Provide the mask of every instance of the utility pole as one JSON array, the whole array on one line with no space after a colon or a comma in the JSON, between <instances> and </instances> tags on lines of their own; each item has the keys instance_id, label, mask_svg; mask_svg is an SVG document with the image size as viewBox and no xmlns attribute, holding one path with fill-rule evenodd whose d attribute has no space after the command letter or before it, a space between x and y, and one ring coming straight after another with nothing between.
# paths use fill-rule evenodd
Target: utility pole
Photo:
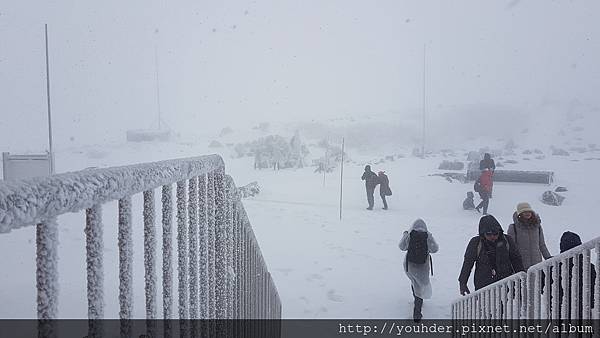
<instances>
[{"instance_id":1,"label":"utility pole","mask_svg":"<svg viewBox=\"0 0 600 338\"><path fill-rule=\"evenodd\" d=\"M344 138L342 138L341 157L341 163L340 182L340 215L340 221L342 218L342 206L343 186L343 175L344 155Z\"/></svg>"},{"instance_id":2,"label":"utility pole","mask_svg":"<svg viewBox=\"0 0 600 338\"><path fill-rule=\"evenodd\" d=\"M423 98L422 107L422 137L421 154L421 158L425 158L425 136L426 114L426 44L424 44L423 49L423 95L422 93Z\"/></svg>"},{"instance_id":3,"label":"utility pole","mask_svg":"<svg viewBox=\"0 0 600 338\"><path fill-rule=\"evenodd\" d=\"M159 77L158 62L158 58L157 47L155 43L155 65L156 85L156 93L157 103L158 123L158 130L162 129L161 128L161 111L160 102L159 81Z\"/></svg>"},{"instance_id":4,"label":"utility pole","mask_svg":"<svg viewBox=\"0 0 600 338\"><path fill-rule=\"evenodd\" d=\"M51 172L53 175L55 171L54 164L53 140L52 131L51 107L50 94L50 82L49 63L48 40L48 33L47 24L45 24L45 45L46 67L46 73L47 95L47 103L48 125L49 148L50 164Z\"/></svg>"}]
</instances>

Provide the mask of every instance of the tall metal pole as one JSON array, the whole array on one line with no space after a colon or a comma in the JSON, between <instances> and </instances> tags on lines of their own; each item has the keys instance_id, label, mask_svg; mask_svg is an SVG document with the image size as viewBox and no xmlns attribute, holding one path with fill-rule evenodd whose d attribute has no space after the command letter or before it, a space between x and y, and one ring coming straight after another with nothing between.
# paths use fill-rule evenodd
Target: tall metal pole
<instances>
[{"instance_id":1,"label":"tall metal pole","mask_svg":"<svg viewBox=\"0 0 600 338\"><path fill-rule=\"evenodd\" d=\"M50 90L50 81L49 64L48 41L48 33L47 24L45 24L45 42L46 64L46 73L47 95L47 102L48 124L49 148L49 154L51 158L50 162L51 168L51 173L55 173L54 166L53 139L52 134L52 124L51 113Z\"/></svg>"},{"instance_id":2,"label":"tall metal pole","mask_svg":"<svg viewBox=\"0 0 600 338\"><path fill-rule=\"evenodd\" d=\"M156 83L156 94L157 100L158 120L158 128L160 131L161 127L161 117L160 100L159 83L159 79L158 60L157 47L155 44L155 63Z\"/></svg>"},{"instance_id":3,"label":"tall metal pole","mask_svg":"<svg viewBox=\"0 0 600 338\"><path fill-rule=\"evenodd\" d=\"M424 158L425 156L425 135L426 113L426 106L425 108L426 102L426 44L424 44L423 53L423 94L422 110L423 108L422 117L422 138L421 157Z\"/></svg>"},{"instance_id":4,"label":"tall metal pole","mask_svg":"<svg viewBox=\"0 0 600 338\"><path fill-rule=\"evenodd\" d=\"M341 164L340 183L340 221L342 218L342 206L343 186L343 174L344 154L344 138L342 138L342 145L341 160Z\"/></svg>"}]
</instances>

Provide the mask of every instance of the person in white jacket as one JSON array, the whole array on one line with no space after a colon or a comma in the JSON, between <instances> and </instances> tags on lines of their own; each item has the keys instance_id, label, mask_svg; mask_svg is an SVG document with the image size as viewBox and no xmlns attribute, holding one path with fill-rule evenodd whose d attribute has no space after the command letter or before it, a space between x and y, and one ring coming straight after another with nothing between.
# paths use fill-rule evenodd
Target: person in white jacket
<instances>
[{"instance_id":1,"label":"person in white jacket","mask_svg":"<svg viewBox=\"0 0 600 338\"><path fill-rule=\"evenodd\" d=\"M431 260L430 254L437 252L439 248L433 236L428 230L425 222L421 219L417 219L413 224L409 231L405 231L398 247L403 251L407 251L403 265L407 275L410 280L414 298L414 308L413 317L416 322L420 321L422 317L421 308L422 310L423 299L429 299L432 295L432 289L429 277L430 272Z\"/></svg>"}]
</instances>

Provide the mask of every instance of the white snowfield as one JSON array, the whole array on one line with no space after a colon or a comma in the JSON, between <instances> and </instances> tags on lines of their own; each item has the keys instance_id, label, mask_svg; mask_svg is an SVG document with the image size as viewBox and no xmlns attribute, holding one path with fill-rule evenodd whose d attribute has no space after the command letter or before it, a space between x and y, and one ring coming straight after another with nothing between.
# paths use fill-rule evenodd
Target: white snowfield
<instances>
[{"instance_id":1,"label":"white snowfield","mask_svg":"<svg viewBox=\"0 0 600 338\"><path fill-rule=\"evenodd\" d=\"M457 280L466 244L477 233L479 213L461 210L466 191L472 191L472 183L449 182L441 177L428 175L440 172L436 168L445 157L434 154L424 159L408 157L375 165L374 160L390 154L363 155L352 151L353 162L344 166L343 212L341 221L339 214L339 169L327 175L315 174L312 167L274 171L270 169L254 170L252 158L231 159L224 155L226 170L240 186L256 180L261 186L260 194L243 202L264 256L281 298L284 318L412 318L412 296L409 282L402 269L403 254L397 246L402 234L416 218L423 218L441 248L434 256L433 297L425 301L423 309L424 318L450 318L450 304L459 297ZM558 254L560 235L567 230L578 233L584 242L598 235L594 211L600 202L600 181L593 173L600 171L600 161L586 159L589 154L573 154L569 157L551 156L538 160L522 160L523 155L512 156L520 162L504 169L551 170L555 172L555 185L496 183L489 210L507 230L518 202L528 201L541 216L547 246L553 255ZM3 305L0 309L0 318L36 318L35 267L35 235L33 226L0 235L0 295ZM59 262L59 317L64 318L85 318L87 314L84 214L80 212L58 217ZM106 158L87 158L81 151L64 151L57 154L57 172L77 170L94 165L102 167L145 162L210 153L206 148L172 143L106 147ZM118 290L117 202L110 202L102 206L104 229L105 318L118 318L119 305ZM375 210L368 212L362 173L365 164L371 164L374 171L386 170L394 195L388 198L389 210L383 209L376 189ZM142 195L132 197L133 262L143 262ZM134 263L133 317L144 318L144 265ZM556 185L567 186L566 199L560 208L543 205L538 199L545 190L553 190ZM2 215L3 224L12 224L10 218L27 218L33 221L39 212L23 211L22 215ZM457 151L457 160L463 160L463 151ZM156 268L160 271L163 263L158 259ZM157 306L162 309L162 301L159 295ZM61 208L68 209L71 204L65 202ZM157 231L157 241L161 241L161 231Z\"/></svg>"}]
</instances>

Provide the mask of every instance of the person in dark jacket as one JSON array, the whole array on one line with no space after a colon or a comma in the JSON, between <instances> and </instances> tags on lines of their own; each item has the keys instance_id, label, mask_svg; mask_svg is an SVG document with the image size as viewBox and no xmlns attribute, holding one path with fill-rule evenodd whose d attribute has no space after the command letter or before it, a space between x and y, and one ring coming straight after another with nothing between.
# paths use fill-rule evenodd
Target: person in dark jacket
<instances>
[{"instance_id":1,"label":"person in dark jacket","mask_svg":"<svg viewBox=\"0 0 600 338\"><path fill-rule=\"evenodd\" d=\"M485 153L484 155L484 159L480 161L480 170L490 169L490 170L494 171L496 167L494 161L489 153Z\"/></svg>"},{"instance_id":2,"label":"person in dark jacket","mask_svg":"<svg viewBox=\"0 0 600 338\"><path fill-rule=\"evenodd\" d=\"M473 192L469 191L468 193L467 191L467 196L463 202L463 209L466 210L473 210L475 209L474 200L474 196Z\"/></svg>"},{"instance_id":3,"label":"person in dark jacket","mask_svg":"<svg viewBox=\"0 0 600 338\"><path fill-rule=\"evenodd\" d=\"M575 233L567 231L562 234L560 241L560 252L562 253L582 244L581 238ZM590 291L588 297L590 297L590 307L594 307L594 296L596 273L594 264L590 263ZM578 318L583 318L583 299L584 295L583 284L583 278L579 277L579 313ZM563 293L562 284L562 263L560 264L558 273L559 279L559 305L562 306ZM569 258L569 263L567 283L571 284L573 274L573 269L574 265L573 258ZM583 276L583 255L580 253L578 272L579 276ZM567 294L567 299L571 299L571 293L573 286L569 286ZM571 318L571 309L568 307L568 317Z\"/></svg>"},{"instance_id":4,"label":"person in dark jacket","mask_svg":"<svg viewBox=\"0 0 600 338\"><path fill-rule=\"evenodd\" d=\"M391 190L389 186L389 180L387 176L384 171L379 171L378 174L378 179L380 196L382 200L383 204L383 209L386 210L388 209L388 205L386 200L386 196L391 196L392 194Z\"/></svg>"},{"instance_id":5,"label":"person in dark jacket","mask_svg":"<svg viewBox=\"0 0 600 338\"><path fill-rule=\"evenodd\" d=\"M516 245L511 237L504 235L501 226L495 218L491 215L486 215L481 218L479 222L479 236L473 237L470 241L467 246L459 279L460 291L461 295L470 294L467 283L474 263L475 265L474 284L475 291L502 279L510 276L519 271L524 271L520 254Z\"/></svg>"},{"instance_id":6,"label":"person in dark jacket","mask_svg":"<svg viewBox=\"0 0 600 338\"><path fill-rule=\"evenodd\" d=\"M368 205L367 210L372 210L374 205L374 194L375 188L378 183L378 177L371 169L370 165L366 165L361 179L365 181L365 185L366 189Z\"/></svg>"}]
</instances>

